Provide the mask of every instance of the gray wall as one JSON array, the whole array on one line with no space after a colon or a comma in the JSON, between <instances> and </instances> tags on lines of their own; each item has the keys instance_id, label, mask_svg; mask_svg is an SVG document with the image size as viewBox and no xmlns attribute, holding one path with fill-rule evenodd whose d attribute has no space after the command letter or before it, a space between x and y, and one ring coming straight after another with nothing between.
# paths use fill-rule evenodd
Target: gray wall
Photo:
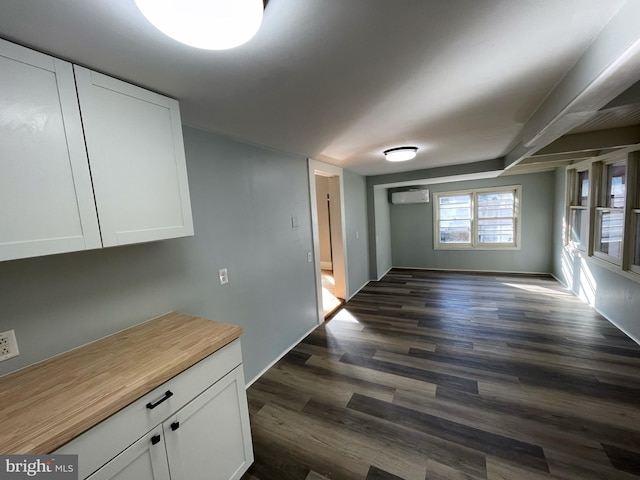
<instances>
[{"instance_id":1,"label":"gray wall","mask_svg":"<svg viewBox=\"0 0 640 480\"><path fill-rule=\"evenodd\" d=\"M433 203L401 205L390 205L392 254L394 267L431 268L461 270L548 273L552 272L551 255L551 246L553 226L554 172L536 174L507 176L491 179L428 185L432 201L432 193L507 185L522 185L521 230L521 249L496 251L484 250L434 250Z\"/></svg>"},{"instance_id":2,"label":"gray wall","mask_svg":"<svg viewBox=\"0 0 640 480\"><path fill-rule=\"evenodd\" d=\"M392 236L390 218L390 211L387 192L386 188L374 186L375 232L375 241L376 269L373 273L376 279L380 279L393 266L392 261Z\"/></svg>"},{"instance_id":3,"label":"gray wall","mask_svg":"<svg viewBox=\"0 0 640 480\"><path fill-rule=\"evenodd\" d=\"M392 266L391 231L389 216L389 207L386 201L387 187L400 183L418 185L435 182L435 179L465 175L492 177L496 176L502 171L504 159L499 158L466 164L439 167L366 177L367 191L367 214L370 279L376 280Z\"/></svg>"},{"instance_id":4,"label":"gray wall","mask_svg":"<svg viewBox=\"0 0 640 480\"><path fill-rule=\"evenodd\" d=\"M348 288L347 294L350 298L369 281L369 260L366 191L366 178L348 170L343 170L345 219L346 228L347 250Z\"/></svg>"},{"instance_id":5,"label":"gray wall","mask_svg":"<svg viewBox=\"0 0 640 480\"><path fill-rule=\"evenodd\" d=\"M608 319L633 338L636 342L640 343L640 287L639 283L605 267L589 258L579 257L563 246L563 234L565 215L565 191L566 169L561 168L556 171L555 195L557 200L554 221L553 262L553 274L575 294L591 304Z\"/></svg>"},{"instance_id":6,"label":"gray wall","mask_svg":"<svg viewBox=\"0 0 640 480\"><path fill-rule=\"evenodd\" d=\"M0 263L0 331L15 329L21 356L0 363L0 375L96 339L171 310L187 313L239 325L245 329L242 341L246 379L250 380L287 348L315 325L317 308L313 264L307 262L307 252L312 250L307 164L305 159L239 143L220 136L184 127L185 143L196 237L138 245L12 261ZM219 286L217 272L220 267L228 267L230 284ZM299 228L291 229L292 215L298 216Z\"/></svg>"}]
</instances>

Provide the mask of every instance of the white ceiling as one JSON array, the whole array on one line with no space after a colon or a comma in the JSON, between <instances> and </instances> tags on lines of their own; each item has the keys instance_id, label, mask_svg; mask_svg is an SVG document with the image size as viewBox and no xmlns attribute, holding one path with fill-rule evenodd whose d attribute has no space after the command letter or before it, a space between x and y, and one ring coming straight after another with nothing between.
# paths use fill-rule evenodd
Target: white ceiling
<instances>
[{"instance_id":1,"label":"white ceiling","mask_svg":"<svg viewBox=\"0 0 640 480\"><path fill-rule=\"evenodd\" d=\"M0 0L0 37L15 41L177 98L180 102L184 123L259 145L322 160L368 175L381 174L487 160L515 154L528 123L574 69L582 54L594 46L600 32L624 6L640 0L269 0L260 32L248 43L233 50L217 52L194 49L172 41L147 24L132 0ZM409 143L420 148L417 159L397 165L383 161L382 150Z\"/></svg>"}]
</instances>

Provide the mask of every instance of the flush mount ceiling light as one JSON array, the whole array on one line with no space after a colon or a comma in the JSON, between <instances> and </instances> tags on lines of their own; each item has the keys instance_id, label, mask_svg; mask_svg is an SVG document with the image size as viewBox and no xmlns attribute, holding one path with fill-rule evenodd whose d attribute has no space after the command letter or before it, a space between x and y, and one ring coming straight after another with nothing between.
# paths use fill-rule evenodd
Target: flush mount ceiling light
<instances>
[{"instance_id":1,"label":"flush mount ceiling light","mask_svg":"<svg viewBox=\"0 0 640 480\"><path fill-rule=\"evenodd\" d=\"M387 161L394 162L398 162L407 161L412 159L416 156L418 148L413 146L404 146L402 147L398 147L386 150L383 152L385 156Z\"/></svg>"},{"instance_id":2,"label":"flush mount ceiling light","mask_svg":"<svg viewBox=\"0 0 640 480\"><path fill-rule=\"evenodd\" d=\"M263 0L135 0L136 5L149 22L166 35L184 44L198 48L212 50L221 50L233 48L245 43L255 35L261 24L263 16L264 6Z\"/></svg>"}]
</instances>

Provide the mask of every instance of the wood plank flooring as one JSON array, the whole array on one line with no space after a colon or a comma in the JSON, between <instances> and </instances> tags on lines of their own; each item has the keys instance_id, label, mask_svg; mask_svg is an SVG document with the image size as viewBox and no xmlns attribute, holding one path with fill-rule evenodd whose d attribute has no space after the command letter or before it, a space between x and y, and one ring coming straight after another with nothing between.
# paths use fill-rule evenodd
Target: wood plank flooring
<instances>
[{"instance_id":1,"label":"wood plank flooring","mask_svg":"<svg viewBox=\"0 0 640 480\"><path fill-rule=\"evenodd\" d=\"M334 317L313 332L248 389L248 395L256 461L243 480L402 479L454 480L587 479L613 480L640 479L640 347L592 309L570 294L550 277L515 275L473 274L394 269L379 282L371 282L340 310Z\"/></svg>"}]
</instances>

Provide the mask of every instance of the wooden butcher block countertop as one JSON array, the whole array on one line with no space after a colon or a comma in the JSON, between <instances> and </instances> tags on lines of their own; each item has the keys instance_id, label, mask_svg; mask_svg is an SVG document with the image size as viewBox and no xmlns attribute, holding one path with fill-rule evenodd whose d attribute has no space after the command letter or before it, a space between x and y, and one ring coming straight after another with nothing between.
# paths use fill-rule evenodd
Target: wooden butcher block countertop
<instances>
[{"instance_id":1,"label":"wooden butcher block countertop","mask_svg":"<svg viewBox=\"0 0 640 480\"><path fill-rule=\"evenodd\" d=\"M177 313L169 313L47 360L30 366L0 378L0 454L50 453L150 391L239 337L243 329L239 327Z\"/></svg>"}]
</instances>

